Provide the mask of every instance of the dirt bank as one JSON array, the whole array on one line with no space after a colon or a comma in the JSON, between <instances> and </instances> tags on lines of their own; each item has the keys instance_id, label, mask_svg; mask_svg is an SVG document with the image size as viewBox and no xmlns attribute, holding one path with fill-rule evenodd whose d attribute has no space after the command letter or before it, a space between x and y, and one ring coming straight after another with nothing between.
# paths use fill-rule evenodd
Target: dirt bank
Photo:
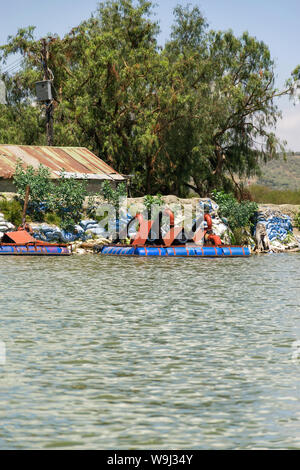
<instances>
[{"instance_id":1,"label":"dirt bank","mask_svg":"<svg viewBox=\"0 0 300 470\"><path fill-rule=\"evenodd\" d=\"M270 204L258 204L259 208L259 210L265 210L270 209L274 211L279 211L284 214L289 215L294 221L294 218L298 213L300 209L299 205L281 204L282 205Z\"/></svg>"}]
</instances>

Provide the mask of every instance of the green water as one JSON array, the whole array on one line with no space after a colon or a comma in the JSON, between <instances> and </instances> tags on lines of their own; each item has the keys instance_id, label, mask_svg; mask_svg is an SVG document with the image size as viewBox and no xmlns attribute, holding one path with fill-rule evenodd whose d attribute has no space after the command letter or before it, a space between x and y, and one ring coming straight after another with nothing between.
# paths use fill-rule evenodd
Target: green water
<instances>
[{"instance_id":1,"label":"green water","mask_svg":"<svg viewBox=\"0 0 300 470\"><path fill-rule=\"evenodd\" d=\"M249 259L145 259L93 256L75 256L63 259L1 257L0 288L0 340L6 343L6 364L0 366L0 449L39 448L118 449L199 449L300 448L300 339L300 256L296 254L254 256Z\"/></svg>"}]
</instances>

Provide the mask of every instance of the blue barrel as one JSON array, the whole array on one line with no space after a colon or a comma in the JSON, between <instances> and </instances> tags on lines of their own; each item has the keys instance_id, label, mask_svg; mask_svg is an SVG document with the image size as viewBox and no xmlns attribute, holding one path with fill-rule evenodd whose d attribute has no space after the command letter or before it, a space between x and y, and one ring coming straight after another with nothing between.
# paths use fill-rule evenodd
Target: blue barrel
<instances>
[{"instance_id":1,"label":"blue barrel","mask_svg":"<svg viewBox=\"0 0 300 470\"><path fill-rule=\"evenodd\" d=\"M4 255L33 256L66 256L71 255L71 250L68 246L50 245L42 245L36 244L38 245L28 244L26 245L0 244L0 255Z\"/></svg>"}]
</instances>

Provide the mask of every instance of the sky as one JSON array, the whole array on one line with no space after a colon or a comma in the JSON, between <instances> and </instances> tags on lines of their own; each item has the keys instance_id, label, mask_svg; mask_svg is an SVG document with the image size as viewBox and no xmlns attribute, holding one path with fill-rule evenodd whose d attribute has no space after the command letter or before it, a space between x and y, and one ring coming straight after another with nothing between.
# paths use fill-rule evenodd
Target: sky
<instances>
[{"instance_id":1,"label":"sky","mask_svg":"<svg viewBox=\"0 0 300 470\"><path fill-rule=\"evenodd\" d=\"M159 41L162 45L168 39L173 19L173 9L178 4L185 5L189 4L199 6L205 17L211 29L223 30L232 29L235 34L239 35L246 30L258 39L264 41L269 47L276 64L277 82L277 87L283 87L285 80L289 78L292 71L300 62L299 34L300 26L300 0L156 0L155 17L159 22L161 30ZM61 36L68 32L71 28L90 16L97 8L98 0L14 0L10 1L0 0L0 45L6 43L8 35L14 35L20 27L31 25L36 26L36 37L42 37L49 33L56 33ZM300 104L295 105L286 96L277 102L283 114L283 118L278 124L276 132L281 139L288 141L288 150L300 151Z\"/></svg>"}]
</instances>

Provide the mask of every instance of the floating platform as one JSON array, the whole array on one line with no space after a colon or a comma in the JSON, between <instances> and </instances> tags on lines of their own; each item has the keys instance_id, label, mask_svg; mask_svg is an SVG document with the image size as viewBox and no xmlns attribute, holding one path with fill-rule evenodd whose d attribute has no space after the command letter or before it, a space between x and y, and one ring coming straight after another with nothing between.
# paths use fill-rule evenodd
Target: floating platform
<instances>
[{"instance_id":1,"label":"floating platform","mask_svg":"<svg viewBox=\"0 0 300 470\"><path fill-rule=\"evenodd\" d=\"M170 247L156 246L143 246L105 245L100 252L104 255L126 256L163 257L194 257L213 258L248 257L252 254L248 247L236 246L185 246L187 245Z\"/></svg>"}]
</instances>

